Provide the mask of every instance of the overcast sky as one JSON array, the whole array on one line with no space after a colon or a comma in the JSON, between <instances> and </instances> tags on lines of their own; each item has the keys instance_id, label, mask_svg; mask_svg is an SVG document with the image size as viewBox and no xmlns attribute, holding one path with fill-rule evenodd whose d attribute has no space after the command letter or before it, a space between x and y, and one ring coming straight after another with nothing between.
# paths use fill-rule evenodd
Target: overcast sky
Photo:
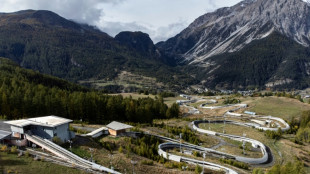
<instances>
[{"instance_id":1,"label":"overcast sky","mask_svg":"<svg viewBox=\"0 0 310 174\"><path fill-rule=\"evenodd\" d=\"M96 26L103 31L108 33L109 35L114 36L121 31L142 31L148 33L155 43L159 41L165 40L177 34L189 25L196 18L208 12L211 12L221 7L231 6L241 1L242 0L0 0L0 12L11 12L28 9L41 10L50 10L68 19L72 19L76 21Z\"/></svg>"}]
</instances>

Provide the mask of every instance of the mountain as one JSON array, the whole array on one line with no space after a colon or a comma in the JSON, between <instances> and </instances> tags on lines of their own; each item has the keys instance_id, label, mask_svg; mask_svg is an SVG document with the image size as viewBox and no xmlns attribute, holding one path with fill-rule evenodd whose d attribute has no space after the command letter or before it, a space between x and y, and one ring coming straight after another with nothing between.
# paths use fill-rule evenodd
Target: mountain
<instances>
[{"instance_id":1,"label":"mountain","mask_svg":"<svg viewBox=\"0 0 310 174\"><path fill-rule=\"evenodd\" d=\"M310 39L310 5L302 0L245 0L235 5L219 9L214 12L203 15L198 18L180 33L164 42L157 43L157 46L163 53L180 64L197 66L190 71L196 71L196 74L199 78L206 86L218 88L246 88L250 87L299 88L309 87L310 57L309 51Z\"/></svg>"},{"instance_id":2,"label":"mountain","mask_svg":"<svg viewBox=\"0 0 310 174\"><path fill-rule=\"evenodd\" d=\"M167 65L164 58L160 53L151 40L148 35L140 32L122 32L114 38L96 28L68 20L50 11L38 10L26 10L13 13L0 13L0 56L9 58L25 68L36 70L42 73L51 75L75 82L82 80L93 80L110 81L116 78L124 72L128 72L154 78L159 82L167 83L168 82L174 83L178 86L183 84L184 80L193 81L189 74L186 78L182 73Z\"/></svg>"}]
</instances>

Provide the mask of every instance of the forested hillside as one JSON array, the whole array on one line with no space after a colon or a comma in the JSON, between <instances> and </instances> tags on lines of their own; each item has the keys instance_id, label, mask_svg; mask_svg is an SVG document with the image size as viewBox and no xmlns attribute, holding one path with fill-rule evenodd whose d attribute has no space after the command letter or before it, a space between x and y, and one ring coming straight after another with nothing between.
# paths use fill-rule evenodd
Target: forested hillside
<instances>
[{"instance_id":1,"label":"forested hillside","mask_svg":"<svg viewBox=\"0 0 310 174\"><path fill-rule=\"evenodd\" d=\"M145 76L156 78L157 82L170 83L174 86L181 86L185 84L197 82L191 76L183 73L178 68L167 65L164 57L160 54L147 34L130 32L121 33L116 39L104 33L89 26L82 25L63 18L53 12L47 11L41 11L27 10L14 13L0 14L0 56L8 58L15 61L24 68L36 70L42 73L51 75L75 82L89 79L111 81L117 77L121 72L125 71Z\"/></svg>"},{"instance_id":2,"label":"forested hillside","mask_svg":"<svg viewBox=\"0 0 310 174\"><path fill-rule=\"evenodd\" d=\"M93 123L105 123L114 120L136 122L152 122L153 119L158 118L177 117L179 113L179 109L177 105L173 105L169 108L163 103L163 99L159 97L155 100L150 98L146 98L135 100L131 98L124 98L121 96L110 96L98 91L90 91L90 90L54 77L40 74L31 70L27 70L20 67L13 62L4 58L0 58L0 115L4 116L8 119L15 119L48 115L56 115L75 120L81 120Z\"/></svg>"}]
</instances>

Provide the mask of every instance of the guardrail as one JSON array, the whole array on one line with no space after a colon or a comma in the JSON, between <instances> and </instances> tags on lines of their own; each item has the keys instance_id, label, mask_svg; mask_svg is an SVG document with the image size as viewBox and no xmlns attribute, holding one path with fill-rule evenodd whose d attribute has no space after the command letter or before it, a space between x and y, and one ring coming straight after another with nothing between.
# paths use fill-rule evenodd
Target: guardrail
<instances>
[{"instance_id":1,"label":"guardrail","mask_svg":"<svg viewBox=\"0 0 310 174\"><path fill-rule=\"evenodd\" d=\"M86 160L70 152L56 144L46 139L42 139L38 137L29 135L30 134L26 134L26 139L42 147L65 160L73 162L83 166L83 167L99 171L104 172L115 174L121 174L118 172L113 170L97 164Z\"/></svg>"},{"instance_id":2,"label":"guardrail","mask_svg":"<svg viewBox=\"0 0 310 174\"><path fill-rule=\"evenodd\" d=\"M212 131L199 128L198 124L203 123L206 121L192 121L193 129L197 131L198 132L207 134L211 135L215 135L224 137L237 141L243 142L243 141L251 143L253 147L259 147L261 150L263 157L259 158L250 158L238 156L234 156L234 158L238 161L247 163L252 164L262 164L267 162L269 158L269 156L266 149L266 146L262 143L256 140L248 138L235 135L224 134Z\"/></svg>"}]
</instances>

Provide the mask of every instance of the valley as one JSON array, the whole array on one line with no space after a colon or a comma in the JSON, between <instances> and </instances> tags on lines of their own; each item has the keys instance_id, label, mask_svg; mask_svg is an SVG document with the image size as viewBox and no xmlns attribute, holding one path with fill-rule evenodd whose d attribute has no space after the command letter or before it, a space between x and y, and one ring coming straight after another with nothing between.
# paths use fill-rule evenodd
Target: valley
<instances>
[{"instance_id":1,"label":"valley","mask_svg":"<svg viewBox=\"0 0 310 174\"><path fill-rule=\"evenodd\" d=\"M78 1L50 2L53 8L44 5L44 0L36 5L25 1L16 11L0 12L0 173L22 173L26 174L39 173L81 173L184 174L303 174L310 173L310 2L302 0L240 0L230 7L225 7L225 1L199 1L200 5L207 3L210 7L193 20L187 17L192 16L194 5L198 9L196 0L192 5L184 8L185 2L178 1L173 7L166 5L175 1L163 2L158 0L150 10L141 3L133 5L135 1L85 1L81 4L67 5ZM177 14L184 17L166 26L161 25ZM150 16L159 18L146 22L142 19ZM30 5L34 10L19 10ZM143 15L135 16L140 10L144 10ZM3 9L19 0L5 4ZM132 21L125 21L128 17L136 18ZM163 7L169 7L169 13L165 12ZM120 7L127 7L118 12ZM77 21L76 16L82 17Z\"/></svg>"}]
</instances>

